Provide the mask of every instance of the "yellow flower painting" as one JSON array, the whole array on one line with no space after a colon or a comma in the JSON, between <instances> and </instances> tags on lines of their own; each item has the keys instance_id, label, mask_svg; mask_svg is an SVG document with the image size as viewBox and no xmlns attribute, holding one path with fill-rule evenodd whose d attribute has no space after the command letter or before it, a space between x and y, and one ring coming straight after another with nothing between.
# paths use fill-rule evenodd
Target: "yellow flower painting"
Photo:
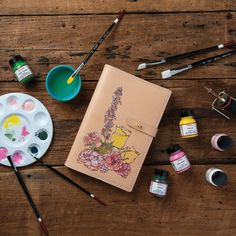
<instances>
[{"instance_id":1,"label":"yellow flower painting","mask_svg":"<svg viewBox=\"0 0 236 236\"><path fill-rule=\"evenodd\" d=\"M136 151L134 147L130 147L132 148L129 148L125 151L121 153L121 157L123 158L123 162L126 163L132 163L140 154L140 153Z\"/></svg>"},{"instance_id":2,"label":"yellow flower painting","mask_svg":"<svg viewBox=\"0 0 236 236\"><path fill-rule=\"evenodd\" d=\"M124 147L131 133L131 131L122 126L118 127L116 127L116 129L114 133L113 133L111 137L112 145L112 146L120 149Z\"/></svg>"}]
</instances>

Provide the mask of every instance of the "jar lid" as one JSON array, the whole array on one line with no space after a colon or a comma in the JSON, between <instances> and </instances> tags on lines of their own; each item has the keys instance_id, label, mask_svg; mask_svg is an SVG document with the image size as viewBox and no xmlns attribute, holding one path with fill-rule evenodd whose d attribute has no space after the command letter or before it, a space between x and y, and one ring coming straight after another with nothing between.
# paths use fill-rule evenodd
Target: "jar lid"
<instances>
[{"instance_id":1,"label":"jar lid","mask_svg":"<svg viewBox=\"0 0 236 236\"><path fill-rule=\"evenodd\" d=\"M155 169L155 175L161 176L159 177L162 179L166 179L168 177L169 173L168 171L163 170Z\"/></svg>"},{"instance_id":2,"label":"jar lid","mask_svg":"<svg viewBox=\"0 0 236 236\"><path fill-rule=\"evenodd\" d=\"M181 111L180 113L180 117L193 116L193 111L191 110L186 110L188 109Z\"/></svg>"},{"instance_id":3,"label":"jar lid","mask_svg":"<svg viewBox=\"0 0 236 236\"><path fill-rule=\"evenodd\" d=\"M9 61L10 66L12 66L17 62L24 59L22 57L21 55L16 55L12 57Z\"/></svg>"},{"instance_id":4,"label":"jar lid","mask_svg":"<svg viewBox=\"0 0 236 236\"><path fill-rule=\"evenodd\" d=\"M216 171L212 176L212 181L215 185L219 186L223 186L227 184L227 179L228 179L226 174L224 172L220 171Z\"/></svg>"},{"instance_id":5,"label":"jar lid","mask_svg":"<svg viewBox=\"0 0 236 236\"><path fill-rule=\"evenodd\" d=\"M177 144L175 144L170 146L166 149L166 151L169 155L170 154L175 152L181 149L179 145Z\"/></svg>"}]
</instances>

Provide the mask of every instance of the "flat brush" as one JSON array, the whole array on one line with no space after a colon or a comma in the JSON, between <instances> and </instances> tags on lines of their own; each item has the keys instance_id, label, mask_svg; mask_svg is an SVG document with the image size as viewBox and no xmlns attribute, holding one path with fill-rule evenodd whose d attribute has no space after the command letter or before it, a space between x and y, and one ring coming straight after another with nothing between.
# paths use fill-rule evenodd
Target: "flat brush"
<instances>
[{"instance_id":1,"label":"flat brush","mask_svg":"<svg viewBox=\"0 0 236 236\"><path fill-rule=\"evenodd\" d=\"M162 79L167 79L173 76L182 72L187 71L192 69L203 65L207 65L208 64L219 60L232 55L236 53L236 49L235 49L228 52L218 55L201 60L184 66L178 67L164 71L161 73L162 77Z\"/></svg>"},{"instance_id":2,"label":"flat brush","mask_svg":"<svg viewBox=\"0 0 236 236\"><path fill-rule=\"evenodd\" d=\"M79 185L68 177L63 174L51 166L47 164L41 160L32 155L30 155L40 163L58 175L68 182L70 183L89 196L95 200L99 203L105 206L106 206L106 203L105 203L98 198L92 193L91 193L87 190L81 186Z\"/></svg>"},{"instance_id":3,"label":"flat brush","mask_svg":"<svg viewBox=\"0 0 236 236\"><path fill-rule=\"evenodd\" d=\"M156 61L148 62L140 64L138 66L137 70L141 70L146 68L149 67L166 63L175 61L181 59L182 59L196 55L197 55L210 52L213 51L225 48L231 48L231 47L236 45L236 44L233 40L232 42L224 43L226 44L221 44L214 46L198 50L188 52L181 54L177 54L179 55L172 56Z\"/></svg>"},{"instance_id":4,"label":"flat brush","mask_svg":"<svg viewBox=\"0 0 236 236\"><path fill-rule=\"evenodd\" d=\"M78 75L81 70L87 63L92 56L98 48L103 42L111 31L112 31L113 27L119 23L123 17L125 13L124 9L117 17L113 22L111 25L102 36L94 46L91 50L87 56L84 60L74 72L68 79L67 82L67 84L71 84L74 80L74 78Z\"/></svg>"},{"instance_id":5,"label":"flat brush","mask_svg":"<svg viewBox=\"0 0 236 236\"><path fill-rule=\"evenodd\" d=\"M27 198L34 212L41 227L45 235L49 235L46 227L38 210L30 194L22 177L20 173L17 169L12 160L10 156L7 156L7 158L17 178Z\"/></svg>"}]
</instances>

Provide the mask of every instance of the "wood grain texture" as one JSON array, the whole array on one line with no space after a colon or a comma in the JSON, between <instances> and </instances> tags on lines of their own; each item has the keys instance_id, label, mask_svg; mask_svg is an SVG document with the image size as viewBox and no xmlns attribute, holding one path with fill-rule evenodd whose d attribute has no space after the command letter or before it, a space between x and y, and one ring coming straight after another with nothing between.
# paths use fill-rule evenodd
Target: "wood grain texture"
<instances>
[{"instance_id":1,"label":"wood grain texture","mask_svg":"<svg viewBox=\"0 0 236 236\"><path fill-rule=\"evenodd\" d=\"M216 165L226 172L229 178L228 187L216 188L207 183L204 176L207 169L212 166L202 165L193 166L192 171L176 176L171 166L153 166L143 167L133 192L128 193L70 170L64 167L57 168L72 178L77 182L86 187L93 192L107 203L107 207L101 206L73 187L66 183L61 179L42 167L32 170L28 169L21 172L44 219L51 235L109 235L150 235L187 236L191 235L200 236L204 233L217 236L225 235L234 236L236 225L235 219L236 211L236 175L234 166L226 165ZM0 230L1 235L20 235L41 235L33 213L24 196L13 173L1 173L0 186L5 191L0 191L0 205L1 209ZM148 191L151 178L155 168L170 170L168 195L162 199L154 198Z\"/></svg>"},{"instance_id":2,"label":"wood grain texture","mask_svg":"<svg viewBox=\"0 0 236 236\"><path fill-rule=\"evenodd\" d=\"M226 152L215 151L210 145L210 137L216 133L227 133L236 141L235 119L227 120L210 110L212 99L202 87L206 86L211 87L217 91L224 89L235 98L236 55L212 64L175 76L172 80L162 81L160 75L161 71L224 52L220 51L137 72L136 69L139 63L210 46L236 39L236 2L232 0L225 1L219 0L212 1L208 0L161 0L157 1L145 0L79 0L43 0L39 1L27 0L9 1L0 1L0 95L11 92L23 92L34 96L44 103L52 117L54 125L54 136L52 144L43 159L91 191L109 204L104 208L53 173L38 164L22 168L21 172L52 236L71 236L121 235L134 236L152 235L165 236L219 236L223 235L234 236L236 232L236 205L235 201L236 191L236 147ZM159 127L158 135L153 141L133 192L128 193L86 176L73 171L63 166L87 108L103 67L106 63L172 90L173 94ZM0 236L33 236L42 235L31 209L11 169L0 165ZM121 9L126 9L128 13L95 54L81 73L83 82L80 94L75 100L67 103L60 103L47 96L44 80L49 70L59 64L68 64L76 67L82 60ZM28 86L22 86L15 79L8 62L9 58L17 53L25 57L35 74L36 80ZM192 170L177 176L168 161L168 155L163 151L170 143L179 143L192 163ZM180 138L178 123L179 119L178 114L184 107L193 109L200 133L199 137L187 140ZM165 169L170 171L168 194L166 198L157 199L148 193L150 181L155 168ZM213 165L224 170L230 179L227 187L215 188L207 183L204 176L207 169Z\"/></svg>"},{"instance_id":3,"label":"wood grain texture","mask_svg":"<svg viewBox=\"0 0 236 236\"><path fill-rule=\"evenodd\" d=\"M231 0L224 1L218 0L210 1L212 0L177 0L174 2L171 0L160 0L156 1L148 0L92 0L88 1L84 0L56 0L52 1L48 0L35 1L31 0L18 0L13 5L11 0L5 0L0 2L0 15L36 15L53 14L51 15L60 14L87 14L116 13L125 8L127 12L143 13L144 12L165 12L204 11L213 11L234 10L236 9L236 5L235 1Z\"/></svg>"},{"instance_id":4,"label":"wood grain texture","mask_svg":"<svg viewBox=\"0 0 236 236\"><path fill-rule=\"evenodd\" d=\"M213 150L210 145L210 139L216 133L226 133L236 140L236 131L234 127L235 120L226 120L210 109L212 99L210 95L205 91L204 86L211 87L216 90L224 88L231 94L236 96L234 88L235 84L235 80L231 79L225 80L220 78L216 81L212 80L202 81L193 80L189 81L169 80L160 82L155 80L150 82L172 89L173 93L165 114L160 124L158 134L153 142L145 163L168 163L168 156L163 151L170 143L179 143L186 152L193 163L236 163L236 146L231 150L224 153ZM43 159L51 164L58 165L64 164L89 103L97 82L84 82L80 94L74 101L67 103L63 103L55 101L47 94L44 83L34 83L33 87L30 86L25 88L15 81L10 83L2 83L0 90L0 94L4 94L10 92L23 92L31 95L41 100L47 107L52 117L54 125L54 138L51 147ZM200 135L196 138L188 140L180 138L179 125L179 112L185 108L189 108L193 109L198 125Z\"/></svg>"},{"instance_id":5,"label":"wood grain texture","mask_svg":"<svg viewBox=\"0 0 236 236\"><path fill-rule=\"evenodd\" d=\"M223 50L219 50L211 54L195 57L187 60L183 60L169 64L144 70L140 72L136 71L138 64L150 60L158 59L192 50L211 46L229 41L235 39L236 33L236 12L228 13L224 12L214 13L199 13L169 14L160 15L156 14L145 14L139 16L138 25L133 23L137 18L137 14L126 15L118 27L111 33L107 39L95 54L86 67L81 72L82 80L97 80L104 64L111 64L131 73L147 79L161 79L161 71L205 58L209 56L223 53ZM0 17L1 34L0 43L0 81L14 81L15 79L8 62L9 58L16 53L26 57L27 61L32 68L38 80L44 80L47 73L54 66L60 64L67 64L77 67L81 62L94 44L113 20L113 15L81 15L77 16L22 16ZM235 78L236 55L224 59L219 61L187 72L181 73L173 78L177 79Z\"/></svg>"}]
</instances>

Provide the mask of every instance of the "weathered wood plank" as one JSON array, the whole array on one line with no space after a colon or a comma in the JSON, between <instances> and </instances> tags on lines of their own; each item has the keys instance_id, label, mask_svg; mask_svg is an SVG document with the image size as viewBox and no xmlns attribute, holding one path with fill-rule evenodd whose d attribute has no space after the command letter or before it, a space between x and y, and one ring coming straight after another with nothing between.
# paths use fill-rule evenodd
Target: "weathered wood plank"
<instances>
[{"instance_id":1,"label":"weathered wood plank","mask_svg":"<svg viewBox=\"0 0 236 236\"><path fill-rule=\"evenodd\" d=\"M153 60L195 49L207 47L220 43L235 39L236 25L236 13L199 13L173 14L161 15L157 14L147 15L140 15L140 17L138 25L133 23L137 20L137 15L134 14L125 16L122 22L111 34L81 73L83 80L97 80L104 64L110 64L118 67L124 70L148 79L161 79L160 73L161 71L201 59L208 55L204 55L187 60L148 69L140 72L136 72L138 64L147 60ZM90 49L113 19L114 15L104 15L88 16L81 15L79 16L23 16L0 17L1 34L0 45L0 81L12 81L15 79L8 63L10 56L14 54L20 54L26 58L39 80L44 80L49 69L58 64L69 64L75 67L79 65ZM235 78L235 73L236 57L232 56L225 59L203 67L183 73L175 77L176 79L195 78ZM214 54L219 54L224 51L219 51Z\"/></svg>"},{"instance_id":2,"label":"weathered wood plank","mask_svg":"<svg viewBox=\"0 0 236 236\"><path fill-rule=\"evenodd\" d=\"M210 236L235 235L236 229L235 217L236 213L235 192L236 175L234 169L236 161L236 147L226 152L218 152L212 149L209 142L212 135L218 132L224 132L236 140L235 119L228 121L209 110L211 98L202 88L206 85L217 90L225 89L235 97L235 56L180 75L168 81L160 80L160 71L206 57L198 57L172 64L137 72L137 64L149 59L156 59L190 50L206 47L234 39L236 35L236 11L236 1L183 0L179 1L163 0L158 1L144 0L96 0L87 1L69 0L41 1L19 0L14 2L6 0L0 2L0 25L1 29L0 46L0 95L10 92L24 92L33 95L45 104L52 116L54 124L54 137L52 145L43 160L54 165L63 165L84 115L104 64L109 64L173 90L173 95L159 128L158 136L153 142L133 193L127 193L106 184L63 167L57 168L94 193L110 205L105 208L99 205L42 166L34 165L20 169L49 229L50 235L152 235L185 236L206 234ZM92 46L121 9L125 9L129 12L96 53L93 58L82 72L83 85L80 95L73 101L69 103L56 102L47 95L43 81L49 69L58 64L78 65ZM35 216L10 168L0 166L0 235L41 235ZM8 58L15 53L25 56L36 75L36 81L27 87L21 86L15 79L8 64ZM169 164L168 157L162 150L170 143L179 143L187 154L194 167L187 174L175 175L173 169ZM199 138L185 140L180 138L178 127L179 118L178 114L181 109L186 107L193 108L200 132ZM170 171L170 185L166 199L157 199L147 193L154 168L162 168ZM204 175L207 168L215 165L226 171L229 177L229 185L221 189L214 188L205 182Z\"/></svg>"},{"instance_id":3,"label":"weathered wood plank","mask_svg":"<svg viewBox=\"0 0 236 236\"><path fill-rule=\"evenodd\" d=\"M195 11L211 11L236 10L236 3L232 0L228 1L214 0L216 1L204 0L193 0L189 1L185 0L178 0L174 2L170 0L161 0L157 1L145 0L115 0L111 1L107 0L92 0L88 1L84 0L76 1L78 0L56 0L52 1L48 0L43 0L39 2L31 0L19 0L13 4L11 0L5 0L0 2L0 15L29 15L60 14L68 14L109 13L116 13L125 8L127 12L172 12Z\"/></svg>"},{"instance_id":4,"label":"weathered wood plank","mask_svg":"<svg viewBox=\"0 0 236 236\"><path fill-rule=\"evenodd\" d=\"M173 94L159 128L158 135L154 140L145 163L164 163L168 162L168 156L161 151L172 143L179 143L187 153L192 163L236 163L236 147L230 151L226 152L222 152L214 151L210 145L210 137L216 133L222 132L226 133L236 140L235 119L229 120L224 119L216 113L210 110L210 106L212 99L207 93L203 87L208 86L217 90L225 88L231 95L236 96L234 88L236 82L232 79L224 80L219 78L218 80L198 81L192 80L188 81L176 80L162 81L161 83L155 80L151 82L167 87L172 90ZM43 83L34 83L32 87L22 87L18 82L12 83L0 83L0 94L4 94L10 92L23 92L34 96L42 101L48 109L53 119L54 125L54 139L51 147L43 159L52 164L62 165L65 161L82 120L96 85L96 82L84 82L82 88L80 95L74 101L67 103L57 102L48 96ZM200 136L197 138L187 140L180 138L179 125L178 127L179 117L179 112L184 108L190 108L194 110L198 124Z\"/></svg>"},{"instance_id":5,"label":"weathered wood plank","mask_svg":"<svg viewBox=\"0 0 236 236\"><path fill-rule=\"evenodd\" d=\"M41 168L34 170L23 170L22 174L31 193L45 221L51 235L149 235L187 236L191 235L198 236L205 234L212 236L228 235L233 236L235 233L236 223L234 219L236 214L236 204L235 200L236 188L236 175L234 166L226 165L222 165L216 166L221 168L228 174L229 180L228 186L223 188L215 188L207 183L204 176L205 172L210 166L194 165L192 171L178 176L174 174L172 167L168 166L150 166L142 168L138 180L132 193L127 193L101 182L79 174L64 167L58 169L69 176L82 185L92 191L103 200L107 202L108 206L104 207L91 200L85 195L56 176L48 170ZM33 213L13 173L1 173L0 176L0 209L1 213L0 224L0 235L41 235ZM151 178L155 167L170 170L168 196L163 199L157 199L148 193Z\"/></svg>"}]
</instances>

